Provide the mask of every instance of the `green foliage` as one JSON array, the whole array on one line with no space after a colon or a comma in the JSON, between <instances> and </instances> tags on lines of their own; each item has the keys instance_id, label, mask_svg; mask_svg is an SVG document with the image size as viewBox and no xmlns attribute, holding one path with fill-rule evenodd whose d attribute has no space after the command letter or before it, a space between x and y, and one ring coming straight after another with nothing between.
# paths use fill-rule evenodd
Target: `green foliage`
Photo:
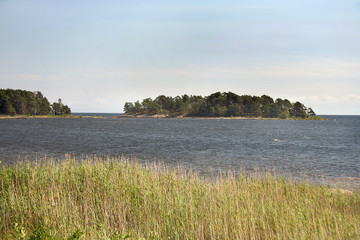
<instances>
[{"instance_id":1,"label":"green foliage","mask_svg":"<svg viewBox=\"0 0 360 240\"><path fill-rule=\"evenodd\" d=\"M292 116L294 116L296 118L305 118L307 117L306 110L305 106L301 103L300 102L296 102L293 106L292 111Z\"/></svg>"},{"instance_id":2,"label":"green foliage","mask_svg":"<svg viewBox=\"0 0 360 240\"><path fill-rule=\"evenodd\" d=\"M286 119L290 117L289 112L288 110L285 110L281 112L280 113L278 116L280 119Z\"/></svg>"},{"instance_id":3,"label":"green foliage","mask_svg":"<svg viewBox=\"0 0 360 240\"><path fill-rule=\"evenodd\" d=\"M124 112L127 112L128 114L132 114L136 113L135 109L134 104L130 102L126 102L124 106Z\"/></svg>"},{"instance_id":4,"label":"green foliage","mask_svg":"<svg viewBox=\"0 0 360 240\"><path fill-rule=\"evenodd\" d=\"M67 115L71 114L70 108L66 105L62 104L61 99L56 103L50 104L46 97L39 91L33 92L22 90L4 89L0 89L0 114L11 115L48 115L52 113L56 115Z\"/></svg>"},{"instance_id":5,"label":"green foliage","mask_svg":"<svg viewBox=\"0 0 360 240\"><path fill-rule=\"evenodd\" d=\"M75 231L72 235L67 238L67 240L79 240L84 234L84 232L83 232L78 229L78 230Z\"/></svg>"},{"instance_id":6,"label":"green foliage","mask_svg":"<svg viewBox=\"0 0 360 240\"><path fill-rule=\"evenodd\" d=\"M162 95L159 96L153 100L149 98L144 99L141 103L138 101L134 103L126 102L124 106L124 110L125 114L134 115L139 115L143 114L147 115L162 114L173 116L180 116L219 117L250 117L273 118L288 119L286 118L309 119L316 119L316 114L311 108L307 109L301 102L290 103L290 100L277 98L275 102L270 96L264 95L260 97L256 96L244 95L241 96L231 92L217 92L205 97L190 95L176 96L175 98Z\"/></svg>"},{"instance_id":7,"label":"green foliage","mask_svg":"<svg viewBox=\"0 0 360 240\"><path fill-rule=\"evenodd\" d=\"M54 239L49 232L47 228L46 228L42 225L41 225L37 227L30 236L29 239L30 240L50 240Z\"/></svg>"},{"instance_id":8,"label":"green foliage","mask_svg":"<svg viewBox=\"0 0 360 240\"><path fill-rule=\"evenodd\" d=\"M128 234L120 234L116 231L110 236L110 240L115 240L130 239L131 237L131 235L127 233Z\"/></svg>"},{"instance_id":9,"label":"green foliage","mask_svg":"<svg viewBox=\"0 0 360 240\"><path fill-rule=\"evenodd\" d=\"M61 99L58 99L58 102L55 102L51 105L52 109L52 113L55 115L70 115L71 113L71 112L70 108L66 105L63 104Z\"/></svg>"},{"instance_id":10,"label":"green foliage","mask_svg":"<svg viewBox=\"0 0 360 240\"><path fill-rule=\"evenodd\" d=\"M21 163L0 166L0 239L30 239L34 240L57 239L109 239L113 240L126 239L351 239L360 239L360 199L358 194L342 192L325 186L313 185L303 181L280 178L273 173L261 174L257 172L241 172L235 176L232 172L216 177L204 178L195 173L181 169L172 170L164 166L155 164L144 166L125 159L108 159L90 158L86 160L77 160L68 156L59 162Z\"/></svg>"},{"instance_id":11,"label":"green foliage","mask_svg":"<svg viewBox=\"0 0 360 240\"><path fill-rule=\"evenodd\" d=\"M14 230L16 230L12 233L12 237L15 239L22 240L26 239L26 235L25 228L21 226L16 222L15 224L14 222Z\"/></svg>"}]
</instances>

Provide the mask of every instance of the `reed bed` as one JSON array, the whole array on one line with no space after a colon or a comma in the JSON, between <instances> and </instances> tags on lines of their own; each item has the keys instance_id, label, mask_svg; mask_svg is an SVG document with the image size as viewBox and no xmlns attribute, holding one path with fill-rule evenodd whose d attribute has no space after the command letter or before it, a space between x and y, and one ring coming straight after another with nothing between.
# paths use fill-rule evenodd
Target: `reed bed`
<instances>
[{"instance_id":1,"label":"reed bed","mask_svg":"<svg viewBox=\"0 0 360 240\"><path fill-rule=\"evenodd\" d=\"M358 194L335 191L328 187L276 177L272 174L243 173L236 176L230 172L222 176L202 177L195 173L181 169L170 169L160 164L143 165L124 158L93 158L80 161L68 156L60 162L49 161L33 163L23 162L12 165L0 165L0 239L165 239L352 239L360 239L360 198Z\"/></svg>"}]
</instances>

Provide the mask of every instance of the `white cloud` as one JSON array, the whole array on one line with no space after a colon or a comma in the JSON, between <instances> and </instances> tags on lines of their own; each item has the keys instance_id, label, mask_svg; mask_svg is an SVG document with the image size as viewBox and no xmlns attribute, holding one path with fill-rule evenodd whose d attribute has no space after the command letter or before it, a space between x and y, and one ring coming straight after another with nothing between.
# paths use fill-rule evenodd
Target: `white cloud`
<instances>
[{"instance_id":1,"label":"white cloud","mask_svg":"<svg viewBox=\"0 0 360 240\"><path fill-rule=\"evenodd\" d=\"M106 103L106 99L102 98L98 98L98 97L94 99L95 103L102 103L100 104Z\"/></svg>"},{"instance_id":2,"label":"white cloud","mask_svg":"<svg viewBox=\"0 0 360 240\"><path fill-rule=\"evenodd\" d=\"M64 77L63 76L53 75L44 75L28 73L18 73L14 74L4 74L0 75L0 76L2 79L2 81L29 81L27 80L36 81L59 81L63 80Z\"/></svg>"},{"instance_id":3,"label":"white cloud","mask_svg":"<svg viewBox=\"0 0 360 240\"><path fill-rule=\"evenodd\" d=\"M360 104L360 94L349 94L351 95L344 96L342 97L342 101L344 101L346 103L355 103Z\"/></svg>"},{"instance_id":4,"label":"white cloud","mask_svg":"<svg viewBox=\"0 0 360 240\"><path fill-rule=\"evenodd\" d=\"M360 62L353 62L339 61L328 59L315 59L307 61L295 62L291 61L290 63L279 65L280 64L274 65L264 64L254 67L250 67L239 65L225 65L221 66L217 65L211 65L193 64L180 67L150 68L128 68L116 73L93 74L92 77L102 78L111 77L127 77L133 79L138 79L142 80L149 79L153 79L157 77L175 77L182 78L185 80L189 78L216 79L220 78L224 79L228 78L235 79L239 79L247 77L255 78L259 80L274 79L286 79L290 81L296 79L311 80L336 80L341 81L360 78Z\"/></svg>"},{"instance_id":5,"label":"white cloud","mask_svg":"<svg viewBox=\"0 0 360 240\"><path fill-rule=\"evenodd\" d=\"M4 75L0 76L3 78L15 80L37 80L42 79L42 76L34 74L30 74L29 73L25 74L20 74Z\"/></svg>"},{"instance_id":6,"label":"white cloud","mask_svg":"<svg viewBox=\"0 0 360 240\"><path fill-rule=\"evenodd\" d=\"M327 95L323 96L301 96L296 98L300 100L300 101L304 101L311 102L317 104L330 104L334 103L339 104L360 104L360 95L358 94L349 94L344 96L339 95L335 96L331 96Z\"/></svg>"}]
</instances>

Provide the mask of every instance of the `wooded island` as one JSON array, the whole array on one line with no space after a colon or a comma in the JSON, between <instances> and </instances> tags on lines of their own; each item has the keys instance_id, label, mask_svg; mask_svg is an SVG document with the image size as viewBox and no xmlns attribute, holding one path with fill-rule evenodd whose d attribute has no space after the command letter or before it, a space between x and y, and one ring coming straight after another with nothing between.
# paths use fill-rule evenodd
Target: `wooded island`
<instances>
[{"instance_id":1,"label":"wooded island","mask_svg":"<svg viewBox=\"0 0 360 240\"><path fill-rule=\"evenodd\" d=\"M230 92L217 92L207 96L190 96L186 95L172 97L161 95L157 97L153 100L149 98L144 99L141 103L139 101L133 102L126 102L124 106L124 111L125 115L130 115L134 116L143 115L156 115L160 114L172 117L180 116L189 117L238 117L261 118L276 118L285 119L289 118L312 119L320 119L311 108L307 108L300 102L291 103L290 100L278 98L274 101L270 96L262 95L261 97L248 95L240 95Z\"/></svg>"},{"instance_id":2,"label":"wooded island","mask_svg":"<svg viewBox=\"0 0 360 240\"><path fill-rule=\"evenodd\" d=\"M71 110L68 106L63 104L61 99L51 105L45 96L39 91L32 92L24 90L0 89L0 114L9 115L13 116L16 115L67 115L71 114Z\"/></svg>"}]
</instances>

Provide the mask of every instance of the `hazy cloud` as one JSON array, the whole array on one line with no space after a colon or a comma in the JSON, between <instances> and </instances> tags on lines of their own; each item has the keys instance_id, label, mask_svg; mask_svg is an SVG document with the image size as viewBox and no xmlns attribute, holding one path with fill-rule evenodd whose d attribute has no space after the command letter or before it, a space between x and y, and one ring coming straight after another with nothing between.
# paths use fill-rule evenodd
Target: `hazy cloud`
<instances>
[{"instance_id":1,"label":"hazy cloud","mask_svg":"<svg viewBox=\"0 0 360 240\"><path fill-rule=\"evenodd\" d=\"M100 104L106 103L106 100L103 98L95 98L95 100L93 100L97 103L101 103Z\"/></svg>"},{"instance_id":2,"label":"hazy cloud","mask_svg":"<svg viewBox=\"0 0 360 240\"><path fill-rule=\"evenodd\" d=\"M0 88L15 88L40 91L52 101L56 101L59 97L75 111L120 112L125 101L133 101L164 94L172 96L183 94L206 95L216 91L230 91L240 94L260 95L265 94L275 97L287 98L293 101L302 99L307 106L315 105L317 112L336 113L345 111L360 114L360 106L358 96L360 92L360 26L359 1L287 1L237 1L233 0L204 2L200 1L112 1L98 2L78 0L57 2L41 0L33 1L13 0L0 2L0 31L4 37L0 37Z\"/></svg>"}]
</instances>

